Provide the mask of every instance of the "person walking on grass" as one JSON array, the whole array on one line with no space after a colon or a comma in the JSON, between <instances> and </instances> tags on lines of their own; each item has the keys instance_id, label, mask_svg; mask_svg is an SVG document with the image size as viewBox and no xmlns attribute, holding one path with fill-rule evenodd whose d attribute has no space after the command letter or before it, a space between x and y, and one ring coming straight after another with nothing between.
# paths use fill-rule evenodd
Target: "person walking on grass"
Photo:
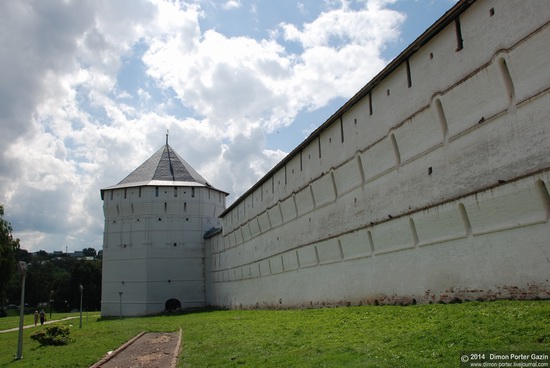
<instances>
[{"instance_id":1,"label":"person walking on grass","mask_svg":"<svg viewBox=\"0 0 550 368\"><path fill-rule=\"evenodd\" d=\"M34 315L34 325L36 326L38 322L39 316L39 314L37 310L35 310Z\"/></svg>"},{"instance_id":2,"label":"person walking on grass","mask_svg":"<svg viewBox=\"0 0 550 368\"><path fill-rule=\"evenodd\" d=\"M45 321L45 312L42 308L41 310L40 313L40 321L41 325L43 325Z\"/></svg>"}]
</instances>

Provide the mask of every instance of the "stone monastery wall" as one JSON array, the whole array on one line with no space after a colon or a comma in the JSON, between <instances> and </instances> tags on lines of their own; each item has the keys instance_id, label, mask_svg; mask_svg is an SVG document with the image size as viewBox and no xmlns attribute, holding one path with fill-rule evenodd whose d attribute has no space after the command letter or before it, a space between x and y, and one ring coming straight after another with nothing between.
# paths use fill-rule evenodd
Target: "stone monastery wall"
<instances>
[{"instance_id":1,"label":"stone monastery wall","mask_svg":"<svg viewBox=\"0 0 550 368\"><path fill-rule=\"evenodd\" d=\"M405 303L504 298L549 298L550 234L550 51L550 8L545 1L483 0L459 2L288 156L222 214L223 232L206 240L206 300L209 305L231 308L275 307L299 307L377 303Z\"/></svg>"}]
</instances>

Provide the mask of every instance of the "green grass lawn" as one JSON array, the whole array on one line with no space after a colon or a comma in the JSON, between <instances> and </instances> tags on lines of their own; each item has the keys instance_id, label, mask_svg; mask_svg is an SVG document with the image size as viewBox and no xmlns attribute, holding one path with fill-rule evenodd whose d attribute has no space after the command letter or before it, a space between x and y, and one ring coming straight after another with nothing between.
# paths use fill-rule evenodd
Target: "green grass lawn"
<instances>
[{"instance_id":1,"label":"green grass lawn","mask_svg":"<svg viewBox=\"0 0 550 368\"><path fill-rule=\"evenodd\" d=\"M179 315L117 319L102 319L95 317L84 318L83 329L78 329L78 319L64 322L71 326L71 333L75 341L67 346L41 347L28 336L38 328L25 329L23 361L12 361L17 349L17 332L0 334L0 366L15 367L87 367L97 361L108 351L113 350L143 330L171 332L183 329L183 350L178 364L182 367L458 367L460 350L550 351L550 301L499 301L482 303L476 302L448 305L382 306L270 311L206 311Z\"/></svg>"}]
</instances>

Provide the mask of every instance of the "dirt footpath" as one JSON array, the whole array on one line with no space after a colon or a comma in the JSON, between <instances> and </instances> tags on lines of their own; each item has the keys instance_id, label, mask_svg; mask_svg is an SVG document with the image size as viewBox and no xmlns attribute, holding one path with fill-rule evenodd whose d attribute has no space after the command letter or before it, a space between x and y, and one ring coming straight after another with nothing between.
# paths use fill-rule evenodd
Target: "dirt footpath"
<instances>
[{"instance_id":1,"label":"dirt footpath","mask_svg":"<svg viewBox=\"0 0 550 368\"><path fill-rule=\"evenodd\" d=\"M92 368L159 368L176 367L177 359L181 344L181 329L179 333L141 333L105 358L91 367Z\"/></svg>"}]
</instances>

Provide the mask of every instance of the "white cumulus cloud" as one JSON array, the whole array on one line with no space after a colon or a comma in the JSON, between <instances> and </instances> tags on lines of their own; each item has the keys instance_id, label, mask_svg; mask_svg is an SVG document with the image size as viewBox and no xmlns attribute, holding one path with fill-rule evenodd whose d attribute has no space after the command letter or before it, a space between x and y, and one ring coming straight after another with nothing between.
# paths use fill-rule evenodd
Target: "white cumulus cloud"
<instances>
[{"instance_id":1,"label":"white cumulus cloud","mask_svg":"<svg viewBox=\"0 0 550 368\"><path fill-rule=\"evenodd\" d=\"M266 148L266 137L279 128L291 125L298 114L325 106L336 98L349 98L383 67L386 61L380 56L385 45L396 40L405 15L387 8L384 1L367 1L352 8L346 1L331 3L311 21L281 23L265 37L226 34L219 30L201 28L202 21L209 16L199 1L189 3L161 0L88 0L76 1L54 0L0 0L0 122L2 149L0 153L0 200L24 248L31 250L77 250L87 247L101 248L103 219L99 189L117 183L162 146L166 130L170 131L170 145L213 185L236 196L243 193L288 153ZM215 5L225 16L248 8L252 17L261 17L261 4L230 0ZM307 3L299 3L303 12L308 14Z\"/></svg>"}]
</instances>

